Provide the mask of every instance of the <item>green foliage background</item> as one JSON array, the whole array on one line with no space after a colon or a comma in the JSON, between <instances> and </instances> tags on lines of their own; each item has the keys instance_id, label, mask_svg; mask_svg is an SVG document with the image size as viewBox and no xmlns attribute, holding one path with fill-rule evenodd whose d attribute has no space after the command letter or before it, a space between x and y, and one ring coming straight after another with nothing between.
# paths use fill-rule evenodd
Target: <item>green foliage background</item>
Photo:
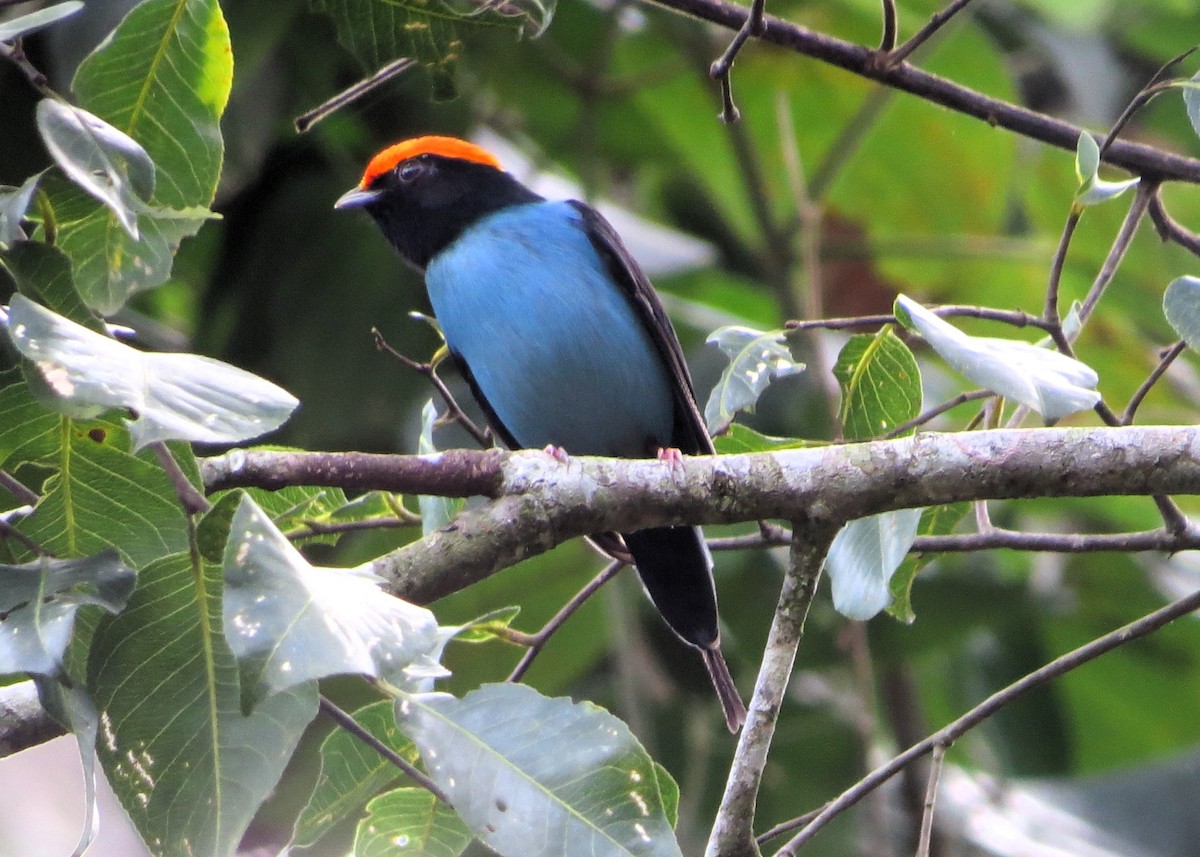
<instances>
[{"instance_id":1,"label":"green foliage background","mask_svg":"<svg viewBox=\"0 0 1200 857\"><path fill-rule=\"evenodd\" d=\"M366 218L333 213L332 202L355 182L366 158L389 141L423 133L467 134L486 124L512 139L541 164L575 177L588 197L611 199L717 245L716 265L656 281L668 297L702 392L715 380L721 360L702 344L714 318L773 330L803 311L802 277L765 235L745 152L762 178L764 210L777 227L795 214L782 147L794 135L803 169L827 214L821 268L830 316L888 311L897 291L924 300L1040 310L1053 249L1075 189L1071 156L777 49L751 43L734 68L734 88L745 123L733 131L717 123L718 98L704 71L729 38L649 5L597 6L563 0L546 35L534 41L495 27L459 27L458 100L432 100L446 80L416 71L298 137L291 119L361 75L362 69L338 42L333 23L300 0L225 1L235 60L232 94L222 124L226 156L214 207L221 214L183 244L167 285L138 295L127 318L161 323L161 341L216 356L276 381L300 398L303 406L276 441L311 449L413 451L428 389L416 375L374 350L372 326L406 354L425 360L437 346L430 331L406 312L427 307L418 279L403 268ZM759 809L760 820L783 819L818 805L862 773L870 746L905 745L1046 660L1152 608L1162 597L1150 573L1158 558L1094 555L1043 557L997 553L946 557L923 571L913 588L914 625L877 617L858 638L822 597L813 609L797 669L815 680L798 682L783 716ZM997 97L1064 113L1100 132L1152 71L1195 39L1195 9L1181 0L1118 2L991 3L948 29L918 57L921 66ZM950 760L1003 776L1077 778L1185 755L1200 742L1200 627L1187 621L1080 670L1004 712L953 750ZM682 786L679 837L688 854L704 839L733 749L696 658L671 638L627 576L571 619L527 677L542 692L588 697L620 714ZM1195 260L1143 227L1080 350L1112 402L1127 400L1174 337L1158 307L1167 282L1196 268ZM507 604L522 605L517 627L534 631L601 566L585 546L571 543L434 606L442 623L454 623ZM727 653L742 688L749 690L779 586L778 557L726 554L717 560ZM997 524L1063 531L1152 528L1158 519L1149 499L1031 502L993 509ZM0 64L0 183L16 184L48 162L33 132L35 95L10 64ZM831 419L811 372L773 385L751 423L770 435L828 439ZM65 93L75 64L116 20L117 3L97 3L30 45L31 56ZM860 43L878 41L876 0L772 3L772 13ZM1110 246L1124 207L1117 203L1088 211L1072 245L1061 289L1066 302L1082 297ZM1183 153L1200 149L1178 98L1166 95L1140 114L1129 134ZM452 690L504 678L520 653L499 643L451 649ZM1196 422L1196 394L1190 382L1156 389L1140 413L1143 422ZM402 531L358 536L315 550L325 564L355 564L419 533ZM1168 188L1167 202L1176 219L1200 226L1200 197L1192 187ZM1101 75L1075 83L1068 38L1106 57ZM854 854L853 814L815 844L813 854ZM911 0L900 4L903 37L942 4ZM956 380L926 373L927 404L957 392ZM259 825L283 825L287 790ZM202 190L156 203L202 205ZM943 425L962 426L974 411L966 405ZM866 116L861 132L845 136L849 123ZM441 445L467 442L446 431ZM872 715L865 727L856 700Z\"/></svg>"}]
</instances>

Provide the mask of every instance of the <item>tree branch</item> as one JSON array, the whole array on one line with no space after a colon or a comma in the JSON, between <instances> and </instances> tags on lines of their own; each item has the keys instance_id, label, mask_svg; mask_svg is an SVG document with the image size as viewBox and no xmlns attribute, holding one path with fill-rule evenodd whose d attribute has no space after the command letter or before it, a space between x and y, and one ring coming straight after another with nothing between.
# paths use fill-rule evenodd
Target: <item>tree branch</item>
<instances>
[{"instance_id":1,"label":"tree branch","mask_svg":"<svg viewBox=\"0 0 1200 857\"><path fill-rule=\"evenodd\" d=\"M706 857L758 857L759 851L752 830L755 806L772 739L804 627L805 619L814 596L827 550L838 528L828 523L795 525L789 564L768 638L745 725L740 735L723 797L706 850Z\"/></svg>"},{"instance_id":2,"label":"tree branch","mask_svg":"<svg viewBox=\"0 0 1200 857\"><path fill-rule=\"evenodd\" d=\"M409 600L426 603L572 538L593 533L681 523L712 524L778 519L836 524L885 511L973 500L1071 496L1200 494L1200 427L1129 427L1113 428L999 430L952 434L925 433L902 439L755 454L688 458L676 466L652 460L573 458L565 465L540 452L450 451L434 456L420 456L236 451L200 462L206 486L256 485L273 488L301 484L454 496L485 495L494 501L461 514L448 527L376 560L374 570L389 581L390 591Z\"/></svg>"},{"instance_id":3,"label":"tree branch","mask_svg":"<svg viewBox=\"0 0 1200 857\"><path fill-rule=\"evenodd\" d=\"M1083 129L1072 124L1002 100L990 97L941 77L923 71L905 63L889 68L881 68L874 49L845 41L766 15L761 39L929 101L1030 138L1073 152ZM1106 162L1144 176L1154 176L1160 179L1200 183L1200 161L1141 144L1117 140L1103 156ZM734 30L741 30L750 14L745 8L719 0L654 0L658 5Z\"/></svg>"}]
</instances>

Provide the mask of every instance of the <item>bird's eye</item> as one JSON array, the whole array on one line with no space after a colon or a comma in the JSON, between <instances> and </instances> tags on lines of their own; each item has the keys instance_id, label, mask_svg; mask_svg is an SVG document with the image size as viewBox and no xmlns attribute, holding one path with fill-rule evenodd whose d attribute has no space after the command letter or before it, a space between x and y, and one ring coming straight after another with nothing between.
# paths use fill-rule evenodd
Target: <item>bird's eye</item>
<instances>
[{"instance_id":1,"label":"bird's eye","mask_svg":"<svg viewBox=\"0 0 1200 857\"><path fill-rule=\"evenodd\" d=\"M403 164L397 168L396 174L399 180L406 183L412 182L424 171L421 164L414 162L409 162Z\"/></svg>"}]
</instances>

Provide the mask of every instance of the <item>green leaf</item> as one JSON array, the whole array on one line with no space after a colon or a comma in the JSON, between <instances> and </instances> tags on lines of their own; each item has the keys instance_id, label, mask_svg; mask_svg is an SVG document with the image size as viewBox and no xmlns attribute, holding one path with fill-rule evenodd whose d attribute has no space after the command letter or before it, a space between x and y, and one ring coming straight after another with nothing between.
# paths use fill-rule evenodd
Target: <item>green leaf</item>
<instances>
[{"instance_id":1,"label":"green leaf","mask_svg":"<svg viewBox=\"0 0 1200 857\"><path fill-rule=\"evenodd\" d=\"M52 676L59 675L78 609L86 605L96 605L113 613L119 612L125 605L133 589L137 574L123 562L115 550L106 550L92 556L76 559L53 559L46 557L21 565L0 565L0 674L25 673Z\"/></svg>"},{"instance_id":2,"label":"green leaf","mask_svg":"<svg viewBox=\"0 0 1200 857\"><path fill-rule=\"evenodd\" d=\"M592 704L546 698L524 685L488 684L459 700L443 693L401 697L396 706L398 725L416 743L431 777L446 793L462 819L477 837L504 857L561 857L564 853L611 857L681 854L667 817L655 765L623 722Z\"/></svg>"},{"instance_id":3,"label":"green leaf","mask_svg":"<svg viewBox=\"0 0 1200 857\"><path fill-rule=\"evenodd\" d=\"M422 519L422 535L428 535L447 526L464 506L466 501L462 498L454 498L426 495L419 495L418 506ZM421 430L418 440L418 454L426 455L439 451L433 440L433 436L438 416L432 397L423 405L421 413Z\"/></svg>"},{"instance_id":4,"label":"green leaf","mask_svg":"<svg viewBox=\"0 0 1200 857\"><path fill-rule=\"evenodd\" d=\"M313 792L298 819L291 846L304 848L313 845L336 824L359 813L370 799L401 776L400 770L356 736L344 729L336 729L325 738L320 749L321 768ZM390 700L383 700L363 707L352 713L354 718L366 730L400 755L415 761L416 749L397 728L393 711L394 703Z\"/></svg>"},{"instance_id":5,"label":"green leaf","mask_svg":"<svg viewBox=\"0 0 1200 857\"><path fill-rule=\"evenodd\" d=\"M74 14L82 9L84 5L80 0L67 0L26 14L0 24L0 41L7 41L20 38Z\"/></svg>"},{"instance_id":6,"label":"green leaf","mask_svg":"<svg viewBox=\"0 0 1200 857\"><path fill-rule=\"evenodd\" d=\"M138 239L137 215L154 190L155 167L145 150L131 137L89 112L51 98L46 98L39 102L36 113L38 128L44 144L56 163L75 184L107 207L134 241Z\"/></svg>"},{"instance_id":7,"label":"green leaf","mask_svg":"<svg viewBox=\"0 0 1200 857\"><path fill-rule=\"evenodd\" d=\"M289 393L261 378L211 358L186 354L141 352L51 312L20 295L13 296L7 315L0 311L0 322L21 354L32 361L67 413L99 412L111 408L128 408L137 415L128 423L136 448L162 440L226 443L241 442L273 430L286 420L298 403Z\"/></svg>"},{"instance_id":8,"label":"green leaf","mask_svg":"<svg viewBox=\"0 0 1200 857\"><path fill-rule=\"evenodd\" d=\"M275 787L303 731L317 711L316 686L303 685L265 700L248 718L240 713L237 667L221 633L220 570L209 565L193 566L185 553L164 557L141 570L137 588L124 613L101 622L94 635L89 663L89 687L101 713L101 739L97 749L110 783L148 848L157 857L227 857L234 853L246 828L261 802Z\"/></svg>"},{"instance_id":9,"label":"green leaf","mask_svg":"<svg viewBox=\"0 0 1200 857\"><path fill-rule=\"evenodd\" d=\"M98 333L105 332L104 322L86 306L75 287L69 256L56 247L35 241L19 241L0 254L0 266L12 279L18 291L30 300Z\"/></svg>"},{"instance_id":10,"label":"green leaf","mask_svg":"<svg viewBox=\"0 0 1200 857\"><path fill-rule=\"evenodd\" d=\"M18 188L0 188L0 246L13 244L23 240L27 237L20 224L28 209L43 173L39 173L30 177Z\"/></svg>"},{"instance_id":11,"label":"green leaf","mask_svg":"<svg viewBox=\"0 0 1200 857\"><path fill-rule=\"evenodd\" d=\"M888 324L874 335L863 334L851 337L841 351L833 371L841 386L842 398L839 416L847 441L859 441L877 437L914 418L920 413L922 394L920 370L912 353Z\"/></svg>"},{"instance_id":12,"label":"green leaf","mask_svg":"<svg viewBox=\"0 0 1200 857\"><path fill-rule=\"evenodd\" d=\"M1163 309L1167 320L1176 333L1194 350L1200 345L1200 278L1189 276L1182 276L1172 281L1168 286L1163 297Z\"/></svg>"},{"instance_id":13,"label":"green leaf","mask_svg":"<svg viewBox=\"0 0 1200 857\"><path fill-rule=\"evenodd\" d=\"M1090 132L1084 131L1078 141L1075 165L1079 186L1075 196L1076 203L1084 207L1101 203L1117 197L1140 182L1140 177L1117 182L1107 181L1099 178L1100 153L1098 144Z\"/></svg>"},{"instance_id":14,"label":"green leaf","mask_svg":"<svg viewBox=\"0 0 1200 857\"><path fill-rule=\"evenodd\" d=\"M911 602L911 589L918 573L936 557L929 555L915 555L910 553L892 575L889 583L891 602L887 608L888 613L902 622L911 623L916 619ZM948 535L970 511L971 503L957 503L926 508L923 512L917 530L917 536Z\"/></svg>"},{"instance_id":15,"label":"green leaf","mask_svg":"<svg viewBox=\"0 0 1200 857\"><path fill-rule=\"evenodd\" d=\"M427 790L418 788L401 788L378 796L367 804L368 815L359 822L355 838L354 857L391 857L399 853L417 855L421 857L460 857L472 840L471 833L452 808L443 803Z\"/></svg>"},{"instance_id":16,"label":"green leaf","mask_svg":"<svg viewBox=\"0 0 1200 857\"><path fill-rule=\"evenodd\" d=\"M141 241L134 241L115 225L115 215L71 190L58 187L50 196L60 225L58 243L74 260L79 288L89 305L106 314L117 310L133 293L158 286L169 277L173 254L181 239L194 233L211 214L208 210L219 178L223 151L219 123L232 83L232 59L228 31L216 0L148 0L135 6L112 34L80 66L72 84L81 106L140 143L158 170L150 207L140 212L136 225Z\"/></svg>"},{"instance_id":17,"label":"green leaf","mask_svg":"<svg viewBox=\"0 0 1200 857\"><path fill-rule=\"evenodd\" d=\"M1020 341L969 336L902 294L895 301L895 312L901 323L920 334L951 367L976 384L1027 406L1050 421L1093 407L1101 398L1095 388L1099 377L1090 367L1055 350Z\"/></svg>"},{"instance_id":18,"label":"green leaf","mask_svg":"<svg viewBox=\"0 0 1200 857\"><path fill-rule=\"evenodd\" d=\"M457 628L453 637L454 641L471 644L489 642L498 638L502 638L502 632L510 628L512 623L520 612L520 606L507 606L489 612Z\"/></svg>"},{"instance_id":19,"label":"green leaf","mask_svg":"<svg viewBox=\"0 0 1200 857\"><path fill-rule=\"evenodd\" d=\"M113 431L97 427L87 434L70 421L59 418L57 473L47 482L47 489L32 515L20 524L20 530L57 556L80 556L115 547L130 564L139 569L166 554L186 550L188 541L186 520L172 484L156 461L131 455L111 442Z\"/></svg>"},{"instance_id":20,"label":"green leaf","mask_svg":"<svg viewBox=\"0 0 1200 857\"><path fill-rule=\"evenodd\" d=\"M426 67L434 81L435 95L448 98L454 95L453 68L464 46L457 29L464 25L487 25L513 28L534 36L540 35L550 23L556 0L519 0L502 4L465 0L454 4L433 0L310 0L313 11L328 13L334 21L340 43L357 58L367 72L373 72L401 57L414 57Z\"/></svg>"},{"instance_id":21,"label":"green leaf","mask_svg":"<svg viewBox=\"0 0 1200 857\"><path fill-rule=\"evenodd\" d=\"M730 326L717 329L705 341L716 346L731 359L711 392L703 413L711 435L718 436L731 424L737 412L741 410L752 412L757 401L772 380L799 373L805 366L793 359L782 330L764 332L741 326Z\"/></svg>"},{"instance_id":22,"label":"green leaf","mask_svg":"<svg viewBox=\"0 0 1200 857\"><path fill-rule=\"evenodd\" d=\"M244 707L248 711L272 695L300 684L333 675L356 674L371 676L397 688L415 689L424 681L449 674L438 662L448 634L441 631L432 612L381 591L381 580L364 567L353 569L311 567L248 496L244 496L232 521L224 559L224 621L229 645L239 662Z\"/></svg>"},{"instance_id":23,"label":"green leaf","mask_svg":"<svg viewBox=\"0 0 1200 857\"><path fill-rule=\"evenodd\" d=\"M798 438L784 438L765 435L739 423L732 423L725 433L714 438L714 444L718 454L737 454L812 447L821 443Z\"/></svg>"},{"instance_id":24,"label":"green leaf","mask_svg":"<svg viewBox=\"0 0 1200 857\"><path fill-rule=\"evenodd\" d=\"M866 621L887 607L891 600L889 581L906 557L916 535L922 513L921 509L906 509L870 516L849 522L838 533L828 551L826 566L830 577L834 608L849 618Z\"/></svg>"},{"instance_id":25,"label":"green leaf","mask_svg":"<svg viewBox=\"0 0 1200 857\"><path fill-rule=\"evenodd\" d=\"M61 438L61 417L46 410L33 395L17 371L0 374L0 466L12 470L18 464L29 461L37 461L53 456L58 449Z\"/></svg>"}]
</instances>

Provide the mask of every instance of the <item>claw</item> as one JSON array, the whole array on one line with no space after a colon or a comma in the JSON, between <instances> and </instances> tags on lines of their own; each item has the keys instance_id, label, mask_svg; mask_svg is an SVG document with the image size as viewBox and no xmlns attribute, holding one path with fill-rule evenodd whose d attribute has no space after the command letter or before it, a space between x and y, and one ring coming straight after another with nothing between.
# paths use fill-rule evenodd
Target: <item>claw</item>
<instances>
[{"instance_id":1,"label":"claw","mask_svg":"<svg viewBox=\"0 0 1200 857\"><path fill-rule=\"evenodd\" d=\"M548 444L543 450L544 453L562 464L569 464L570 458L568 454L564 448L553 444Z\"/></svg>"}]
</instances>

